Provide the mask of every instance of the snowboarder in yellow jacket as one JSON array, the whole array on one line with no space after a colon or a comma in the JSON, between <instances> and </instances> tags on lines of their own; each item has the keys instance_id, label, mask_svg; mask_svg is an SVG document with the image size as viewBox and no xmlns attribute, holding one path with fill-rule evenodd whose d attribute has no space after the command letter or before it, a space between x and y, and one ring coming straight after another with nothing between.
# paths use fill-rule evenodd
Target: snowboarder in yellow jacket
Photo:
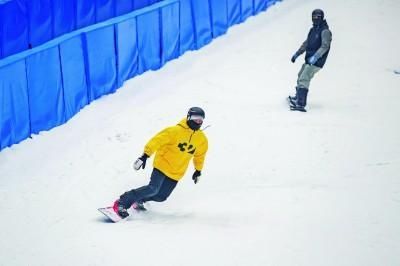
<instances>
[{"instance_id":1,"label":"snowboarder in yellow jacket","mask_svg":"<svg viewBox=\"0 0 400 266\"><path fill-rule=\"evenodd\" d=\"M165 201L174 189L187 170L190 161L193 157L195 171L192 176L195 185L199 180L208 148L208 140L204 133L200 128L205 117L205 111L199 107L193 107L189 109L186 118L182 119L177 125L166 128L151 138L145 146L143 155L134 162L134 170L144 169L146 165L146 160L155 153L152 172L149 184L126 192L114 203L113 209L123 218L129 216L128 210L131 206L136 209L144 209L143 203L149 201L155 201L160 202Z\"/></svg>"}]
</instances>

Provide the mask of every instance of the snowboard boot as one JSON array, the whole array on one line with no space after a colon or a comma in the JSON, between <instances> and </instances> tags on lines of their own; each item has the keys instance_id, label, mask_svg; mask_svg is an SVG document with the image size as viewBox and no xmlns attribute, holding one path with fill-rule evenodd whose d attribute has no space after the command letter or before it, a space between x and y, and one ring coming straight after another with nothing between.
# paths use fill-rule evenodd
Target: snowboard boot
<instances>
[{"instance_id":1,"label":"snowboard boot","mask_svg":"<svg viewBox=\"0 0 400 266\"><path fill-rule=\"evenodd\" d=\"M135 202L132 204L132 208L136 210L137 211L147 211L147 209L145 207L143 202Z\"/></svg>"},{"instance_id":2,"label":"snowboard boot","mask_svg":"<svg viewBox=\"0 0 400 266\"><path fill-rule=\"evenodd\" d=\"M129 214L126 208L121 204L120 200L116 200L114 203L113 208L114 211L123 219L129 216Z\"/></svg>"},{"instance_id":3,"label":"snowboard boot","mask_svg":"<svg viewBox=\"0 0 400 266\"><path fill-rule=\"evenodd\" d=\"M297 100L290 106L291 110L306 112L305 105L306 107L307 101L308 89L306 88L301 88L301 87L297 89Z\"/></svg>"},{"instance_id":4,"label":"snowboard boot","mask_svg":"<svg viewBox=\"0 0 400 266\"><path fill-rule=\"evenodd\" d=\"M291 104L295 105L295 104L297 100L298 91L298 87L296 87L296 94L293 96L289 96L288 99Z\"/></svg>"}]
</instances>

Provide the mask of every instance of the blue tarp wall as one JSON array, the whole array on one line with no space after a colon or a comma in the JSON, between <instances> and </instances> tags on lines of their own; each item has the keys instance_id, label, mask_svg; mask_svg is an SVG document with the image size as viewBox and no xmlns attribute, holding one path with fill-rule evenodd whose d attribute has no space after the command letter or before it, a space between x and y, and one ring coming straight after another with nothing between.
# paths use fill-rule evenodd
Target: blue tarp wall
<instances>
[{"instance_id":1,"label":"blue tarp wall","mask_svg":"<svg viewBox=\"0 0 400 266\"><path fill-rule=\"evenodd\" d=\"M278 0L210 0L206 1L186 0L166 0L132 12L64 35L36 48L0 60L0 150L19 142L41 131L50 129L66 122L86 105L104 95L114 92L123 85L124 81L146 71L159 69L167 62L178 57L187 51L201 48L215 38L227 32L228 28L234 24L242 22L250 16L265 10Z\"/></svg>"},{"instance_id":2,"label":"blue tarp wall","mask_svg":"<svg viewBox=\"0 0 400 266\"><path fill-rule=\"evenodd\" d=\"M0 59L40 45L66 33L110 19L153 4L162 0L0 0L0 48Z\"/></svg>"}]
</instances>

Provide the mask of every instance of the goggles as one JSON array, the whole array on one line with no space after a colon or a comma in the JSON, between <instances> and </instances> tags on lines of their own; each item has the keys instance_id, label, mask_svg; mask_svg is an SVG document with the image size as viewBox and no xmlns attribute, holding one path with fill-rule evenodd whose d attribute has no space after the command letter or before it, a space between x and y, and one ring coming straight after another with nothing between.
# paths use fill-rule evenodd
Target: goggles
<instances>
[{"instance_id":1,"label":"goggles","mask_svg":"<svg viewBox=\"0 0 400 266\"><path fill-rule=\"evenodd\" d=\"M189 118L189 120L191 120L198 124L202 124L204 120L204 117L199 115L191 115Z\"/></svg>"},{"instance_id":2,"label":"goggles","mask_svg":"<svg viewBox=\"0 0 400 266\"><path fill-rule=\"evenodd\" d=\"M312 15L312 20L322 20L323 18L321 14L316 14Z\"/></svg>"}]
</instances>

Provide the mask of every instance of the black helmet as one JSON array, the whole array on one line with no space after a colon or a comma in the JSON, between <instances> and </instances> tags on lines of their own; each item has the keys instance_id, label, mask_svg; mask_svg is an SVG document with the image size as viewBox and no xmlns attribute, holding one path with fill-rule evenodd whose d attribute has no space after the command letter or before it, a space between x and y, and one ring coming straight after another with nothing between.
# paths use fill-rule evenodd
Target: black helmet
<instances>
[{"instance_id":1,"label":"black helmet","mask_svg":"<svg viewBox=\"0 0 400 266\"><path fill-rule=\"evenodd\" d=\"M314 25L318 25L321 24L321 23L324 19L324 14L323 10L319 9L316 9L312 11L312 20Z\"/></svg>"},{"instance_id":2,"label":"black helmet","mask_svg":"<svg viewBox=\"0 0 400 266\"><path fill-rule=\"evenodd\" d=\"M205 113L203 109L199 107L191 107L188 112L187 115L187 123L189 127L193 130L197 130L200 129L201 126L205 117Z\"/></svg>"},{"instance_id":3,"label":"black helmet","mask_svg":"<svg viewBox=\"0 0 400 266\"><path fill-rule=\"evenodd\" d=\"M205 116L205 113L203 109L199 107L191 107L188 112L187 117L189 120L189 117L195 115L203 117L204 120Z\"/></svg>"}]
</instances>

